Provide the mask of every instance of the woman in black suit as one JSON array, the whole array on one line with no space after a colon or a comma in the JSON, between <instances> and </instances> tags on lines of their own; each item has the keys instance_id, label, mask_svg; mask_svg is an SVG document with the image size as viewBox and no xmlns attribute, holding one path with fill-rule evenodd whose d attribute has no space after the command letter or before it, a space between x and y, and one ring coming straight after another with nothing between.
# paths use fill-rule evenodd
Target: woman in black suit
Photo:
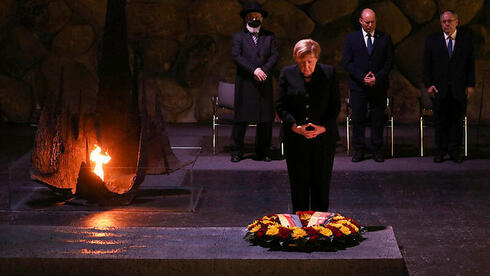
<instances>
[{"instance_id":1,"label":"woman in black suit","mask_svg":"<svg viewBox=\"0 0 490 276\"><path fill-rule=\"evenodd\" d=\"M336 143L339 139L336 119L340 111L340 99L338 85L335 72L332 66L317 63L321 50L318 43L310 39L298 41L294 48L293 55L298 64L283 68L279 80L278 95L276 101L276 110L283 123L283 139L290 183L293 211L305 210L328 211L330 182Z\"/></svg>"}]
</instances>

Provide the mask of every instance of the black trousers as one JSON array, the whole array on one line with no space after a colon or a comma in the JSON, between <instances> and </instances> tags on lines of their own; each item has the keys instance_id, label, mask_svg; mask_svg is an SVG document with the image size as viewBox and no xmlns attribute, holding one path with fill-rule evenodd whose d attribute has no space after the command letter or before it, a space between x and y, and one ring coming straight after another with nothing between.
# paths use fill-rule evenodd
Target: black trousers
<instances>
[{"instance_id":1,"label":"black trousers","mask_svg":"<svg viewBox=\"0 0 490 276\"><path fill-rule=\"evenodd\" d=\"M328 211L329 205L329 199L330 183L335 152L336 141L327 141L317 138L310 140L299 136L294 139L289 139L284 141L286 160L290 184L292 205L293 212L309 210L320 211Z\"/></svg>"},{"instance_id":2,"label":"black trousers","mask_svg":"<svg viewBox=\"0 0 490 276\"><path fill-rule=\"evenodd\" d=\"M353 148L357 151L366 149L365 138L365 131L367 123L366 115L369 107L371 134L371 143L373 152L380 151L383 143L383 132L385 120L386 100L386 96L380 96L378 91L370 90L363 91L350 91L350 101L352 108L352 117L353 133Z\"/></svg>"},{"instance_id":3,"label":"black trousers","mask_svg":"<svg viewBox=\"0 0 490 276\"><path fill-rule=\"evenodd\" d=\"M466 100L462 101L454 99L449 92L448 95L443 99L435 98L433 101L434 119L435 137L435 141L437 154L441 154L443 155L447 153L452 154L459 154L462 143L463 131L463 122L466 111Z\"/></svg>"},{"instance_id":4,"label":"black trousers","mask_svg":"<svg viewBox=\"0 0 490 276\"><path fill-rule=\"evenodd\" d=\"M255 149L256 154L260 156L268 155L270 150L272 135L272 122L263 122L257 124L256 130ZM248 123L246 122L234 122L232 127L231 148L231 155L243 155L244 141L246 130Z\"/></svg>"}]
</instances>

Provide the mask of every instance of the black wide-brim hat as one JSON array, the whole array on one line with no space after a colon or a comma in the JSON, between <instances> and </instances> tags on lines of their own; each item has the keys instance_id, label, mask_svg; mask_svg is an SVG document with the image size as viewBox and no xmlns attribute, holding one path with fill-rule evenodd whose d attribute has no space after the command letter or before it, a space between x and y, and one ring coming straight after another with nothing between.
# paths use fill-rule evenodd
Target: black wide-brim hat
<instances>
[{"instance_id":1,"label":"black wide-brim hat","mask_svg":"<svg viewBox=\"0 0 490 276\"><path fill-rule=\"evenodd\" d=\"M255 2L248 2L240 13L241 18L245 18L246 15L251 12L257 12L261 13L263 18L267 17L268 13L266 10L262 9L262 7L259 3Z\"/></svg>"}]
</instances>

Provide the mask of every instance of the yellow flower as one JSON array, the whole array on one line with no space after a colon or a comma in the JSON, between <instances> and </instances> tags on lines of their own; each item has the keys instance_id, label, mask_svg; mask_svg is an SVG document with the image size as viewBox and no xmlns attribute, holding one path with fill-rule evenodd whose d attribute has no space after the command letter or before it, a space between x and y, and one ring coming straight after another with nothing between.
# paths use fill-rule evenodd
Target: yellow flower
<instances>
[{"instance_id":1,"label":"yellow flower","mask_svg":"<svg viewBox=\"0 0 490 276\"><path fill-rule=\"evenodd\" d=\"M308 220L310 219L312 215L308 213L303 213L302 215L301 213L300 219L303 220Z\"/></svg>"},{"instance_id":2,"label":"yellow flower","mask_svg":"<svg viewBox=\"0 0 490 276\"><path fill-rule=\"evenodd\" d=\"M339 230L344 234L346 235L350 235L351 233L350 229L348 228L349 227L341 226Z\"/></svg>"},{"instance_id":3,"label":"yellow flower","mask_svg":"<svg viewBox=\"0 0 490 276\"><path fill-rule=\"evenodd\" d=\"M248 228L250 228L256 226L258 222L256 219L253 223L248 226Z\"/></svg>"},{"instance_id":4,"label":"yellow flower","mask_svg":"<svg viewBox=\"0 0 490 276\"><path fill-rule=\"evenodd\" d=\"M250 232L254 233L260 230L261 227L260 224L257 224L257 225L253 227L250 231Z\"/></svg>"},{"instance_id":5,"label":"yellow flower","mask_svg":"<svg viewBox=\"0 0 490 276\"><path fill-rule=\"evenodd\" d=\"M269 227L266 233L266 235L271 236L275 236L279 233L279 229L277 225L272 225L274 226Z\"/></svg>"},{"instance_id":6,"label":"yellow flower","mask_svg":"<svg viewBox=\"0 0 490 276\"><path fill-rule=\"evenodd\" d=\"M340 215L341 214L338 214L334 216L333 219L334 220L338 220L345 219L345 217Z\"/></svg>"},{"instance_id":7,"label":"yellow flower","mask_svg":"<svg viewBox=\"0 0 490 276\"><path fill-rule=\"evenodd\" d=\"M332 223L328 224L336 228L341 228L342 226L342 224L334 223Z\"/></svg>"},{"instance_id":8,"label":"yellow flower","mask_svg":"<svg viewBox=\"0 0 490 276\"><path fill-rule=\"evenodd\" d=\"M295 227L294 226L292 235L293 239L297 239L303 237L307 235L306 231L301 228L297 227Z\"/></svg>"},{"instance_id":9,"label":"yellow flower","mask_svg":"<svg viewBox=\"0 0 490 276\"><path fill-rule=\"evenodd\" d=\"M331 230L327 228L320 226L316 226L312 228L316 229L315 230L319 231L320 234L327 237L332 236L333 234Z\"/></svg>"},{"instance_id":10,"label":"yellow flower","mask_svg":"<svg viewBox=\"0 0 490 276\"><path fill-rule=\"evenodd\" d=\"M269 220L262 220L262 223L268 225L273 223Z\"/></svg>"},{"instance_id":11,"label":"yellow flower","mask_svg":"<svg viewBox=\"0 0 490 276\"><path fill-rule=\"evenodd\" d=\"M333 235L332 231L328 228L325 228L321 230L320 233L321 234L327 237L329 237Z\"/></svg>"},{"instance_id":12,"label":"yellow flower","mask_svg":"<svg viewBox=\"0 0 490 276\"><path fill-rule=\"evenodd\" d=\"M349 221L347 220L346 220L342 221L343 226L344 225L347 225L351 227L352 229L353 227L354 232L358 232L359 231L358 227Z\"/></svg>"},{"instance_id":13,"label":"yellow flower","mask_svg":"<svg viewBox=\"0 0 490 276\"><path fill-rule=\"evenodd\" d=\"M341 220L336 222L338 223L336 224L342 224L344 226L348 225L353 228L354 232L358 232L359 231L358 227L349 221L347 220ZM351 230L350 232L352 232Z\"/></svg>"},{"instance_id":14,"label":"yellow flower","mask_svg":"<svg viewBox=\"0 0 490 276\"><path fill-rule=\"evenodd\" d=\"M354 232L359 232L359 230L357 226L351 223L348 224L356 231Z\"/></svg>"}]
</instances>

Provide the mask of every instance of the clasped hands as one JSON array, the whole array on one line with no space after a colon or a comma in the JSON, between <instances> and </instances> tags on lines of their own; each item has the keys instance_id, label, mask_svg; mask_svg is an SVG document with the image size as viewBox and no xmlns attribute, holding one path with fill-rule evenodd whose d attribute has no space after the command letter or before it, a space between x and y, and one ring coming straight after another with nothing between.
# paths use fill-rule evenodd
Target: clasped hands
<instances>
[{"instance_id":1,"label":"clasped hands","mask_svg":"<svg viewBox=\"0 0 490 276\"><path fill-rule=\"evenodd\" d=\"M301 125L293 124L291 128L292 131L303 136L307 139L311 139L315 138L326 131L326 129L324 126L318 125L311 123L307 123L309 124ZM310 128L314 128L310 130L309 131Z\"/></svg>"},{"instance_id":2,"label":"clasped hands","mask_svg":"<svg viewBox=\"0 0 490 276\"><path fill-rule=\"evenodd\" d=\"M363 80L363 81L366 86L373 87L375 85L376 81L375 75L371 72L367 73Z\"/></svg>"},{"instance_id":3,"label":"clasped hands","mask_svg":"<svg viewBox=\"0 0 490 276\"><path fill-rule=\"evenodd\" d=\"M256 68L254 72L254 79L257 81L265 81L267 78L267 76L264 71L260 68Z\"/></svg>"}]
</instances>

